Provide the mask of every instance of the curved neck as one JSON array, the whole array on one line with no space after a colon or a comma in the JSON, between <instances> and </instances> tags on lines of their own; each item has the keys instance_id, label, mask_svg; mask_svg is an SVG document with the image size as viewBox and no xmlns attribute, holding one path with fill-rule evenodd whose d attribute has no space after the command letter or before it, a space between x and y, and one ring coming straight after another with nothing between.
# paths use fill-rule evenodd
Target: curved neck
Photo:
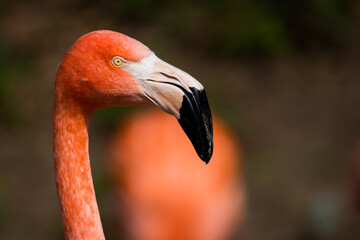
<instances>
[{"instance_id":1,"label":"curved neck","mask_svg":"<svg viewBox=\"0 0 360 240\"><path fill-rule=\"evenodd\" d=\"M62 221L65 237L68 240L91 239L95 240L105 239L102 227L94 190L91 172L88 150L88 126L91 114L91 111L86 112L71 101L63 101L60 97L55 100L54 111L53 134L54 146L53 144L55 172L57 192L62 216Z\"/></svg>"}]
</instances>

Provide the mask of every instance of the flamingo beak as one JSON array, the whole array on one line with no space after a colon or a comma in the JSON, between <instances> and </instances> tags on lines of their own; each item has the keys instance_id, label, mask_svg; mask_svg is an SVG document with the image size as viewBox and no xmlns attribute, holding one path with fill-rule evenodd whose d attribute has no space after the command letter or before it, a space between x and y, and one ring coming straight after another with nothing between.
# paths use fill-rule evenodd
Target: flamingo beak
<instances>
[{"instance_id":1,"label":"flamingo beak","mask_svg":"<svg viewBox=\"0 0 360 240\"><path fill-rule=\"evenodd\" d=\"M206 94L204 89L200 90L190 86L191 93L185 91L183 98L182 105L180 109L180 117L178 121L192 143L196 151L199 156L206 164L209 162L213 152L213 130L211 113L209 105L207 99Z\"/></svg>"},{"instance_id":2,"label":"flamingo beak","mask_svg":"<svg viewBox=\"0 0 360 240\"><path fill-rule=\"evenodd\" d=\"M175 116L186 134L192 143L198 155L205 163L209 162L213 152L213 130L211 113L204 87L194 78L185 72L163 61L155 56L155 54L154 53L138 62L125 63L127 64L122 68L132 74L147 98L163 110L168 113Z\"/></svg>"}]
</instances>

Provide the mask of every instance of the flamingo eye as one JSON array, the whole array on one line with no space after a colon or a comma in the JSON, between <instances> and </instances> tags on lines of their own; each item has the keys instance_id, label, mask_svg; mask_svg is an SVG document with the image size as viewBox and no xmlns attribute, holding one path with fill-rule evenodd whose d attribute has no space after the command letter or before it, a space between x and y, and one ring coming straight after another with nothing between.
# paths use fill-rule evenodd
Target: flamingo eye
<instances>
[{"instance_id":1,"label":"flamingo eye","mask_svg":"<svg viewBox=\"0 0 360 240\"><path fill-rule=\"evenodd\" d=\"M120 67L125 61L125 60L118 56L116 56L112 58L112 64L116 67Z\"/></svg>"}]
</instances>

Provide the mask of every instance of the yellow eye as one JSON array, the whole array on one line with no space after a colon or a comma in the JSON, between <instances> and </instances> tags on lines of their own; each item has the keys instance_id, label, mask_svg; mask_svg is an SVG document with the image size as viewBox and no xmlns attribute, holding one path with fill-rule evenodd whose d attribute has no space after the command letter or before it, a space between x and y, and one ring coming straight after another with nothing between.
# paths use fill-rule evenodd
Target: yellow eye
<instances>
[{"instance_id":1,"label":"yellow eye","mask_svg":"<svg viewBox=\"0 0 360 240\"><path fill-rule=\"evenodd\" d=\"M120 67L124 62L124 61L121 57L117 56L115 56L114 58L113 56L112 62L115 67Z\"/></svg>"}]
</instances>

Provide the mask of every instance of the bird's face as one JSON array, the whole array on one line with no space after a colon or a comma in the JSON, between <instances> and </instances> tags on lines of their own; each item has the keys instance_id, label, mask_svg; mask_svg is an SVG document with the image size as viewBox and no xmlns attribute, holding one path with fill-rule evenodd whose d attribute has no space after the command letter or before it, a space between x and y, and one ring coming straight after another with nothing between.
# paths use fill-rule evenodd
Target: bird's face
<instances>
[{"instance_id":1,"label":"bird's face","mask_svg":"<svg viewBox=\"0 0 360 240\"><path fill-rule=\"evenodd\" d=\"M94 109L109 106L118 106L144 104L151 101L163 110L175 116L190 139L202 160L208 162L212 156L213 144L212 119L204 88L198 81L185 72L161 60L143 44L122 34L110 31L97 31L85 35L77 40L77 41L68 52L59 66L56 87L62 89L64 93L76 101L92 106Z\"/></svg>"}]
</instances>

